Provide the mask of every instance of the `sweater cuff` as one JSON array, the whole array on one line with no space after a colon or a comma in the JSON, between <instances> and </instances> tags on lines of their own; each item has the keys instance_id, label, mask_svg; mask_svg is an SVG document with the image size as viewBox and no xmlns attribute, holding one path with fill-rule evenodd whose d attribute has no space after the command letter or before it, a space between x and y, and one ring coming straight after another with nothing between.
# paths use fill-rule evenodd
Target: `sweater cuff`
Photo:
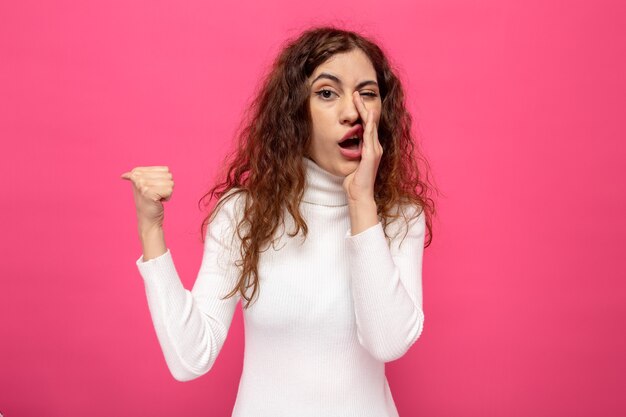
<instances>
[{"instance_id":1,"label":"sweater cuff","mask_svg":"<svg viewBox=\"0 0 626 417\"><path fill-rule=\"evenodd\" d=\"M375 225L371 226L368 228L360 232L353 236L352 233L352 229L350 228L346 231L345 237L350 239L354 241L355 240L360 240L362 236L363 235L367 233L372 233L373 229L380 228L382 231L382 225L380 221Z\"/></svg>"},{"instance_id":2,"label":"sweater cuff","mask_svg":"<svg viewBox=\"0 0 626 417\"><path fill-rule=\"evenodd\" d=\"M386 246L386 240L381 222L379 221L378 223L360 232L355 235L352 235L352 231L350 227L345 234L345 237L349 243L351 245L359 249L373 239L378 240L382 237L382 238Z\"/></svg>"},{"instance_id":3,"label":"sweater cuff","mask_svg":"<svg viewBox=\"0 0 626 417\"><path fill-rule=\"evenodd\" d=\"M170 250L168 248L165 253L157 257L144 261L143 253L136 261L136 264L142 277L145 279L155 276L161 275L162 276L166 276L172 272L175 272L174 265Z\"/></svg>"},{"instance_id":4,"label":"sweater cuff","mask_svg":"<svg viewBox=\"0 0 626 417\"><path fill-rule=\"evenodd\" d=\"M366 281L376 279L374 276L383 271L388 272L392 272L395 267L387 241L382 224L379 220L377 224L355 235L351 235L351 228L347 231L345 238L347 245L347 249L348 257L354 276L363 276Z\"/></svg>"}]
</instances>

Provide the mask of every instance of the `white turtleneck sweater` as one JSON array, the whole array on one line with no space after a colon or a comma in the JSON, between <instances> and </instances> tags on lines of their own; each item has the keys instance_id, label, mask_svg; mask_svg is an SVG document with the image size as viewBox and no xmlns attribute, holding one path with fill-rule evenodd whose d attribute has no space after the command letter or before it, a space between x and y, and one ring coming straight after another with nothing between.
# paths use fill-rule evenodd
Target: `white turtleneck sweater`
<instances>
[{"instance_id":1,"label":"white turtleneck sweater","mask_svg":"<svg viewBox=\"0 0 626 417\"><path fill-rule=\"evenodd\" d=\"M344 178L327 172L311 160L303 157L306 170L306 183L301 212L310 230L305 241L301 235L291 238L285 232L293 231L293 219L286 213L285 227L279 226L277 243L261 253L259 261L259 293L249 309L244 309L245 345L243 369L232 417L390 417L398 415L385 374L385 363L402 357L422 333L424 317L422 306L422 260L425 226L424 213L410 222L406 236L402 216L388 226L388 235L400 232L388 245L381 222L355 235L351 234L348 201L342 184ZM168 367L174 378L180 381L188 381L200 377L211 369L225 341L236 306L242 298L238 295L220 301L236 284L239 270L235 265L239 252L234 229L243 210L243 198L240 194L226 202L208 227L200 269L192 290L185 290L177 273L170 250L158 257L144 262L142 256L135 262L144 281L150 313ZM409 206L409 215L418 208Z\"/></svg>"}]
</instances>

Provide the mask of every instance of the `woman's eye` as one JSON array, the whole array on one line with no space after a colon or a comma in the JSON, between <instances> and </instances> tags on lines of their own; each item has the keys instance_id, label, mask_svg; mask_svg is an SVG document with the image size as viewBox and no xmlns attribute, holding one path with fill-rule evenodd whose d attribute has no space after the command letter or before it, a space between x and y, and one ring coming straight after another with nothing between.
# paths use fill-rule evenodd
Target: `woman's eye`
<instances>
[{"instance_id":1,"label":"woman's eye","mask_svg":"<svg viewBox=\"0 0 626 417\"><path fill-rule=\"evenodd\" d=\"M316 94L324 99L328 99L333 95L331 94L335 94L333 91L325 89L319 90L321 91L316 92Z\"/></svg>"},{"instance_id":2,"label":"woman's eye","mask_svg":"<svg viewBox=\"0 0 626 417\"><path fill-rule=\"evenodd\" d=\"M333 94L337 94L335 92L327 89L323 89L315 93L317 95L321 97L325 100L327 100L331 98ZM371 97L377 97L377 94L374 92L364 92L360 95Z\"/></svg>"}]
</instances>

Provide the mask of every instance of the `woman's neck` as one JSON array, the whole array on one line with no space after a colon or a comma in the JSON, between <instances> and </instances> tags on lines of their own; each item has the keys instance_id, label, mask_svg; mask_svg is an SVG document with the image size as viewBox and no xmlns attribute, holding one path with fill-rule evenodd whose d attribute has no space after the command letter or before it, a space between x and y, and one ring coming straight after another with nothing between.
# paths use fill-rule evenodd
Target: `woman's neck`
<instances>
[{"instance_id":1,"label":"woman's neck","mask_svg":"<svg viewBox=\"0 0 626 417\"><path fill-rule=\"evenodd\" d=\"M329 206L346 206L348 203L347 196L343 187L344 177L337 176L323 169L315 162L307 157L302 156L302 159L305 169L306 180L304 193L302 201L316 205Z\"/></svg>"}]
</instances>

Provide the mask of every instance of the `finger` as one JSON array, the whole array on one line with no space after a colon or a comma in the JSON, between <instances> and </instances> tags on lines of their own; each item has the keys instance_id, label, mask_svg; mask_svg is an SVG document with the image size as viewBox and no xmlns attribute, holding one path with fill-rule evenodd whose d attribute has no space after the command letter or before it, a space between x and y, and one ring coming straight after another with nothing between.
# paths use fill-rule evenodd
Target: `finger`
<instances>
[{"instance_id":1,"label":"finger","mask_svg":"<svg viewBox=\"0 0 626 417\"><path fill-rule=\"evenodd\" d=\"M152 189L173 189L174 185L174 182L170 180L164 179L142 179L140 183L140 186L145 186Z\"/></svg>"},{"instance_id":2,"label":"finger","mask_svg":"<svg viewBox=\"0 0 626 417\"><path fill-rule=\"evenodd\" d=\"M373 153L376 148L376 144L378 141L377 130L377 126L375 120L376 119L375 114L375 110L373 109L367 112L367 118L366 129L368 132L368 143ZM361 99L364 107L365 105L362 98Z\"/></svg>"},{"instance_id":3,"label":"finger","mask_svg":"<svg viewBox=\"0 0 626 417\"><path fill-rule=\"evenodd\" d=\"M366 111L365 122L363 139L364 143L364 147L365 145L373 156L374 155L376 136L376 129L374 120L374 110ZM362 98L363 97L359 97L363 109L365 109L365 104Z\"/></svg>"},{"instance_id":4,"label":"finger","mask_svg":"<svg viewBox=\"0 0 626 417\"><path fill-rule=\"evenodd\" d=\"M366 143L368 147L372 152L372 156L374 153L374 140L373 115L373 111L369 111L367 115L367 119L364 136L364 146Z\"/></svg>"},{"instance_id":5,"label":"finger","mask_svg":"<svg viewBox=\"0 0 626 417\"><path fill-rule=\"evenodd\" d=\"M144 171L166 171L168 170L168 166L148 166L146 167L136 167L135 170Z\"/></svg>"},{"instance_id":6,"label":"finger","mask_svg":"<svg viewBox=\"0 0 626 417\"><path fill-rule=\"evenodd\" d=\"M367 124L368 140L369 138L371 148L374 149L374 133L376 133L374 127L374 111L370 111L367 115Z\"/></svg>"},{"instance_id":7,"label":"finger","mask_svg":"<svg viewBox=\"0 0 626 417\"><path fill-rule=\"evenodd\" d=\"M355 91L352 95L353 100L360 117L363 123L363 147L369 147L366 136L367 132L367 109L365 108L365 104L358 91Z\"/></svg>"},{"instance_id":8,"label":"finger","mask_svg":"<svg viewBox=\"0 0 626 417\"><path fill-rule=\"evenodd\" d=\"M148 178L172 178L172 173L165 166L165 169L161 169L161 167L155 167L158 169L152 169L152 166L150 169L142 168L136 168L129 172L127 172L121 175L121 178L131 180L135 177Z\"/></svg>"},{"instance_id":9,"label":"finger","mask_svg":"<svg viewBox=\"0 0 626 417\"><path fill-rule=\"evenodd\" d=\"M156 201L160 200L161 201L169 201L173 193L173 189L171 185L162 185L164 186L155 187L154 190Z\"/></svg>"},{"instance_id":10,"label":"finger","mask_svg":"<svg viewBox=\"0 0 626 417\"><path fill-rule=\"evenodd\" d=\"M148 166L146 167L136 167L131 170L130 173L137 173L141 174L148 173L155 173L159 172L160 173L169 172L169 167L165 166Z\"/></svg>"},{"instance_id":11,"label":"finger","mask_svg":"<svg viewBox=\"0 0 626 417\"><path fill-rule=\"evenodd\" d=\"M365 104L362 98L358 92L354 92L353 94L353 99L354 99L357 110L359 113L360 117L364 124L365 124L367 120L367 116L368 112L365 106ZM355 98L354 94L357 94Z\"/></svg>"},{"instance_id":12,"label":"finger","mask_svg":"<svg viewBox=\"0 0 626 417\"><path fill-rule=\"evenodd\" d=\"M372 110L368 113L370 113L370 125L372 140L372 146L380 146L380 143L378 139L378 127L375 121L376 119L376 110Z\"/></svg>"},{"instance_id":13,"label":"finger","mask_svg":"<svg viewBox=\"0 0 626 417\"><path fill-rule=\"evenodd\" d=\"M172 173L168 172L160 171L145 171L147 172L141 172L138 176L142 177L140 178L151 179L172 179Z\"/></svg>"},{"instance_id":14,"label":"finger","mask_svg":"<svg viewBox=\"0 0 626 417\"><path fill-rule=\"evenodd\" d=\"M379 116L378 114L378 110L370 110L370 126L371 132L370 134L371 138L371 142L373 153L375 160L380 161L382 154L382 145L380 142L378 134L378 126L376 121Z\"/></svg>"}]
</instances>

